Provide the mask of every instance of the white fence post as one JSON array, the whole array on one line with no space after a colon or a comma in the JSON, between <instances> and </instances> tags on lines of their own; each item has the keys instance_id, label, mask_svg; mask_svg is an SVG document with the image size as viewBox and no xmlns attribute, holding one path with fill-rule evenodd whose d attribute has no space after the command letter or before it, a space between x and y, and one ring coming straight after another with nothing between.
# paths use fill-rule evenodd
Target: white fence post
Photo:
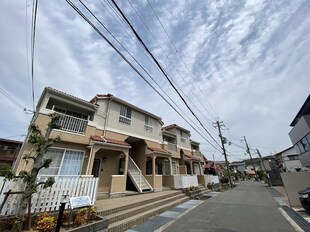
<instances>
[{"instance_id":1,"label":"white fence post","mask_svg":"<svg viewBox=\"0 0 310 232\"><path fill-rule=\"evenodd\" d=\"M96 195L98 187L99 178L95 178L91 176L62 176L60 177L56 177L55 183L52 187L45 189L40 189L37 193L33 194L31 211L32 213L58 210L59 207L64 195L70 195L70 197L74 197L78 196L87 195L90 197L92 204L94 204L96 200ZM16 209L16 205L19 201L21 194L11 194L5 204L0 214L1 215L10 215L14 214ZM14 182L12 181L5 181L0 177L0 187L4 181L4 186L0 194L0 205L3 200L5 195L3 193L8 191L10 188L13 191L23 191L24 188L20 188L23 186L21 181ZM42 179L47 178L42 176L37 179ZM70 206L67 204L67 208Z\"/></svg>"}]
</instances>

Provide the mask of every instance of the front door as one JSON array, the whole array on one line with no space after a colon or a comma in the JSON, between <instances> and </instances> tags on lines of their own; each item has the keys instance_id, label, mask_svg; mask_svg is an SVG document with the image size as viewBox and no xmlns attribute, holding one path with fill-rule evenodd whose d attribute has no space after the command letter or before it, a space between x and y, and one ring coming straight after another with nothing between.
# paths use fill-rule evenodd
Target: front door
<instances>
[{"instance_id":1,"label":"front door","mask_svg":"<svg viewBox=\"0 0 310 232\"><path fill-rule=\"evenodd\" d=\"M99 176L100 164L100 159L94 159L93 167L92 170L92 174L94 177L98 177Z\"/></svg>"}]
</instances>

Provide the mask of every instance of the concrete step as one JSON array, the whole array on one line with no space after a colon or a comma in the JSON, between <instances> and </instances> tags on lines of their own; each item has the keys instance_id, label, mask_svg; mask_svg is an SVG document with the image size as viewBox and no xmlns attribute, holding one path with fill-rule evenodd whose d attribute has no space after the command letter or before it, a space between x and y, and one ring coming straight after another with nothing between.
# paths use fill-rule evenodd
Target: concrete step
<instances>
[{"instance_id":1,"label":"concrete step","mask_svg":"<svg viewBox=\"0 0 310 232\"><path fill-rule=\"evenodd\" d=\"M173 196L168 198L162 199L146 204L140 204L140 205L133 208L129 208L126 210L121 211L114 214L111 214L104 217L107 218L109 222L109 224L115 223L116 222L130 217L146 211L166 204L170 202L176 201L182 198L184 198L184 195L176 195L178 196Z\"/></svg>"},{"instance_id":2,"label":"concrete step","mask_svg":"<svg viewBox=\"0 0 310 232\"><path fill-rule=\"evenodd\" d=\"M150 218L176 206L185 202L189 200L189 197L185 196L182 197L173 201L148 210L143 212L127 218L116 222L109 225L108 227L108 231L111 232L121 232L138 224L145 221Z\"/></svg>"},{"instance_id":3,"label":"concrete step","mask_svg":"<svg viewBox=\"0 0 310 232\"><path fill-rule=\"evenodd\" d=\"M177 191L173 191L173 192L165 194L166 195L155 196L149 199L141 200L131 203L133 202L124 203L124 205L117 207L108 209L103 211L99 211L98 214L102 216L105 216L126 210L129 208L135 208L135 207L147 204L158 201L168 198L176 196L183 196L185 195L181 192ZM145 194L147 194L146 192Z\"/></svg>"}]
</instances>

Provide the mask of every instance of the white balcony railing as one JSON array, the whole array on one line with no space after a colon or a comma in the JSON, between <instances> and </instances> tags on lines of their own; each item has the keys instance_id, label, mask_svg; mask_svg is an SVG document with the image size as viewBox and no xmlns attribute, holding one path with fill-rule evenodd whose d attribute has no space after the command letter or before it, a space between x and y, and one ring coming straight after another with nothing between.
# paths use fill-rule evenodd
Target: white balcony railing
<instances>
[{"instance_id":1,"label":"white balcony railing","mask_svg":"<svg viewBox=\"0 0 310 232\"><path fill-rule=\"evenodd\" d=\"M202 157L201 152L197 150L193 150L193 152L194 156L198 157Z\"/></svg>"},{"instance_id":2,"label":"white balcony railing","mask_svg":"<svg viewBox=\"0 0 310 232\"><path fill-rule=\"evenodd\" d=\"M175 152L177 151L177 145L172 143L167 142L169 143L167 145L168 151Z\"/></svg>"},{"instance_id":3,"label":"white balcony railing","mask_svg":"<svg viewBox=\"0 0 310 232\"><path fill-rule=\"evenodd\" d=\"M61 116L60 120L60 124L61 128L60 129L76 133L83 134L84 134L87 126L88 120L78 118L64 114L60 113L56 113L59 114Z\"/></svg>"}]
</instances>

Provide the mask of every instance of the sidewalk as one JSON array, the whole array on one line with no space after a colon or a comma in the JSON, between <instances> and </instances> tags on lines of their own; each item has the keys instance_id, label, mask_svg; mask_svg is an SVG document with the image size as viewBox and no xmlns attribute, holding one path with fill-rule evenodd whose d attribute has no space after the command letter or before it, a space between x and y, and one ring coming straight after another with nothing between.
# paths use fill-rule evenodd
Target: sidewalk
<instances>
[{"instance_id":1,"label":"sidewalk","mask_svg":"<svg viewBox=\"0 0 310 232\"><path fill-rule=\"evenodd\" d=\"M303 208L291 207L290 207L287 195L286 194L285 188L282 186L273 186L270 188L272 188L278 192L278 193L282 195L281 197L274 197L275 199L281 206L285 204L295 211L297 213L302 217L309 223L310 223L310 216Z\"/></svg>"}]
</instances>

